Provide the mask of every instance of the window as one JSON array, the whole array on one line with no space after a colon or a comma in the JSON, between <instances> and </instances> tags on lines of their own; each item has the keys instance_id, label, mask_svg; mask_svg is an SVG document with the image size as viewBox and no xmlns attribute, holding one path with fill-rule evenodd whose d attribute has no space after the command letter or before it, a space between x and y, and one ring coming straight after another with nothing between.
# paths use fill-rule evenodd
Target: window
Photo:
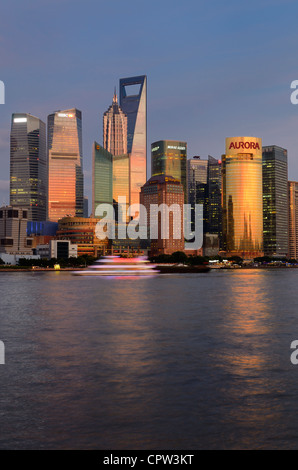
<instances>
[{"instance_id":1,"label":"window","mask_svg":"<svg viewBox=\"0 0 298 470\"><path fill-rule=\"evenodd\" d=\"M5 239L1 239L1 246L13 246L13 239L3 238Z\"/></svg>"}]
</instances>

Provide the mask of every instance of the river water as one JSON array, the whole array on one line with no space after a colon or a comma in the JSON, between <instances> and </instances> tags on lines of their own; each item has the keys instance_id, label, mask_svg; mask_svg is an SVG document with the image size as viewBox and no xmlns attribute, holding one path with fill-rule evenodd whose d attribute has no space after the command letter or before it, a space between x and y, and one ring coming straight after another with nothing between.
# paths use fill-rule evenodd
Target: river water
<instances>
[{"instance_id":1,"label":"river water","mask_svg":"<svg viewBox=\"0 0 298 470\"><path fill-rule=\"evenodd\" d=\"M298 339L298 269L272 269L268 270L215 270L205 274L163 275L152 278L120 279L78 277L66 272L34 273L0 273L0 338L6 347L6 365L0 365L0 449L136 449L148 450L171 449L298 449L298 366L291 365L291 341Z\"/></svg>"}]
</instances>

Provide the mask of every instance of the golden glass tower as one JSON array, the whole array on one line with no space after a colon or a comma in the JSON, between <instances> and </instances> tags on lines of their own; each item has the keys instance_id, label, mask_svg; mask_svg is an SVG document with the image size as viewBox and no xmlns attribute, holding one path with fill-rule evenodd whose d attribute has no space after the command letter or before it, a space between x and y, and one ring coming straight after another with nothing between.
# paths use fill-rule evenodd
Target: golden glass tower
<instances>
[{"instance_id":1,"label":"golden glass tower","mask_svg":"<svg viewBox=\"0 0 298 470\"><path fill-rule=\"evenodd\" d=\"M298 182L288 181L288 189L289 211L289 251L288 256L293 259L298 259Z\"/></svg>"},{"instance_id":2,"label":"golden glass tower","mask_svg":"<svg viewBox=\"0 0 298 470\"><path fill-rule=\"evenodd\" d=\"M66 216L79 217L83 217L83 180L82 157L82 120L81 111L74 109L71 109L57 112L48 116L48 220L55 222Z\"/></svg>"},{"instance_id":3,"label":"golden glass tower","mask_svg":"<svg viewBox=\"0 0 298 470\"><path fill-rule=\"evenodd\" d=\"M262 188L262 143L261 139L253 137L234 137L226 139L226 153L222 159L222 196L223 218L223 234L224 250L231 255L237 255L246 258L251 258L263 255L263 211Z\"/></svg>"}]
</instances>

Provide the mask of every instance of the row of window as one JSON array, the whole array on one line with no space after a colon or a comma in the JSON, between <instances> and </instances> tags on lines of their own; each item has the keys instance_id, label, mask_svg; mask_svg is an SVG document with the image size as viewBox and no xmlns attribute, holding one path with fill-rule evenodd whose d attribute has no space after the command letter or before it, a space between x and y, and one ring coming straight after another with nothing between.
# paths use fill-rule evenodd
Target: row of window
<instances>
[{"instance_id":1,"label":"row of window","mask_svg":"<svg viewBox=\"0 0 298 470\"><path fill-rule=\"evenodd\" d=\"M19 218L19 211L17 210L8 210L7 213L6 218ZM28 212L26 211L22 211L22 217L23 219L27 219L28 217ZM4 217L4 212L2 209L0 212L0 219L3 219Z\"/></svg>"}]
</instances>

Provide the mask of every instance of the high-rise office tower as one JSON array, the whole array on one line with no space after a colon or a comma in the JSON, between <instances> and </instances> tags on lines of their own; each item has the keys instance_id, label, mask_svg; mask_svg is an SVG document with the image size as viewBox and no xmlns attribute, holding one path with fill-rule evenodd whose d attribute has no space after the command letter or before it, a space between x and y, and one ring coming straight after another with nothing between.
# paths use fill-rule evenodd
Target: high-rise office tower
<instances>
[{"instance_id":1,"label":"high-rise office tower","mask_svg":"<svg viewBox=\"0 0 298 470\"><path fill-rule=\"evenodd\" d=\"M89 201L88 197L84 197L84 207L83 216L84 218L88 218L89 212Z\"/></svg>"},{"instance_id":2,"label":"high-rise office tower","mask_svg":"<svg viewBox=\"0 0 298 470\"><path fill-rule=\"evenodd\" d=\"M129 216L124 215L120 217L119 209L120 207L124 214L128 214L128 210L130 203L129 172L130 168L129 163L129 154L113 156L113 200L114 208L117 214L116 218L120 221L128 221L130 220ZM119 206L120 198L125 198L126 202L125 205L122 201L121 206Z\"/></svg>"},{"instance_id":3,"label":"high-rise office tower","mask_svg":"<svg viewBox=\"0 0 298 470\"><path fill-rule=\"evenodd\" d=\"M163 140L162 141L154 142L151 146L151 154L152 176L165 175L170 175L180 181L183 187L185 198L185 204L187 201L187 173L186 169L187 163L187 146L186 142Z\"/></svg>"},{"instance_id":4,"label":"high-rise office tower","mask_svg":"<svg viewBox=\"0 0 298 470\"><path fill-rule=\"evenodd\" d=\"M93 163L93 173L92 196L93 194L92 211L93 215L96 216L96 209L99 204L113 204L114 208L118 215L119 206L118 205L120 197L125 197L126 201L125 208L123 205L122 210L127 212L129 204L129 155L127 154L114 156L96 142L93 143L93 155L92 159Z\"/></svg>"},{"instance_id":5,"label":"high-rise office tower","mask_svg":"<svg viewBox=\"0 0 298 470\"><path fill-rule=\"evenodd\" d=\"M150 225L151 221L156 221L156 233L157 237L151 240L151 255L167 254L171 254L177 251L184 251L183 216L184 193L183 187L179 180L171 176L163 175L157 176L152 176L146 184L142 187L140 199L141 203L146 209L147 221L144 220L140 222L146 223L148 229L151 229ZM175 213L170 211L167 215L166 207L172 206L179 210ZM162 235L162 226L168 227L168 237ZM158 205L163 205L163 209L159 212Z\"/></svg>"},{"instance_id":6,"label":"high-rise office tower","mask_svg":"<svg viewBox=\"0 0 298 470\"><path fill-rule=\"evenodd\" d=\"M235 137L226 139L226 153L222 159L222 178L223 185L222 189L223 213L223 234L224 250L232 255L236 255L247 258L262 256L263 252L263 215L262 180L262 146L261 139L252 137Z\"/></svg>"},{"instance_id":7,"label":"high-rise office tower","mask_svg":"<svg viewBox=\"0 0 298 470\"><path fill-rule=\"evenodd\" d=\"M296 259L297 261L298 255L298 182L288 181L288 189L289 211L289 245L288 256L292 259Z\"/></svg>"},{"instance_id":8,"label":"high-rise office tower","mask_svg":"<svg viewBox=\"0 0 298 470\"><path fill-rule=\"evenodd\" d=\"M92 212L93 216L96 216L96 209L99 204L113 204L113 155L101 146L95 141L93 145L92 160Z\"/></svg>"},{"instance_id":9,"label":"high-rise office tower","mask_svg":"<svg viewBox=\"0 0 298 470\"><path fill-rule=\"evenodd\" d=\"M203 204L203 230L205 234L208 230L207 229L208 214L207 209L207 192L208 188L207 184L208 178L208 161L202 159L198 156L195 156L187 161L187 188L188 186L187 194L188 198L187 200L191 207L191 226L193 231L195 228L194 224L195 222L195 204Z\"/></svg>"},{"instance_id":10,"label":"high-rise office tower","mask_svg":"<svg viewBox=\"0 0 298 470\"><path fill-rule=\"evenodd\" d=\"M130 204L139 204L141 187L146 183L147 177L147 76L138 76L120 79L120 106L122 110L127 116L127 151L130 155Z\"/></svg>"},{"instance_id":11,"label":"high-rise office tower","mask_svg":"<svg viewBox=\"0 0 298 470\"><path fill-rule=\"evenodd\" d=\"M212 234L217 234L219 238L220 244L222 239L222 218L221 195L222 180L221 175L221 161L220 161L210 156L208 158L208 179L207 183L208 187L208 232Z\"/></svg>"},{"instance_id":12,"label":"high-rise office tower","mask_svg":"<svg viewBox=\"0 0 298 470\"><path fill-rule=\"evenodd\" d=\"M130 156L127 152L127 129L128 121L127 116L122 110L118 103L117 95L115 90L112 104L104 115L103 120L103 146L112 156L112 191L114 208L117 214L116 218L118 221L119 207L119 197L126 197L126 202L125 207L121 206L123 211L127 211L130 204ZM97 186L100 180L97 177Z\"/></svg>"},{"instance_id":13,"label":"high-rise office tower","mask_svg":"<svg viewBox=\"0 0 298 470\"><path fill-rule=\"evenodd\" d=\"M10 205L21 207L28 210L28 220L35 221L42 221L46 220L47 212L47 169L46 146L46 125L40 119L29 114L13 114L12 119L10 145Z\"/></svg>"},{"instance_id":14,"label":"high-rise office tower","mask_svg":"<svg viewBox=\"0 0 298 470\"><path fill-rule=\"evenodd\" d=\"M109 108L104 114L103 119L103 147L107 150L113 155L122 155L127 154L127 117L120 107L118 103L118 99L115 91L112 104Z\"/></svg>"},{"instance_id":15,"label":"high-rise office tower","mask_svg":"<svg viewBox=\"0 0 298 470\"><path fill-rule=\"evenodd\" d=\"M270 256L287 256L288 252L288 175L287 150L277 146L267 146L263 148L263 217L264 239L264 254Z\"/></svg>"},{"instance_id":16,"label":"high-rise office tower","mask_svg":"<svg viewBox=\"0 0 298 470\"><path fill-rule=\"evenodd\" d=\"M0 208L0 253L14 255L18 254L27 255L32 254L32 238L27 236L28 213L29 211L23 207L11 206L4 206Z\"/></svg>"},{"instance_id":17,"label":"high-rise office tower","mask_svg":"<svg viewBox=\"0 0 298 470\"><path fill-rule=\"evenodd\" d=\"M82 138L82 112L74 108L56 112L48 116L48 217L50 221L57 221L66 216L75 216L82 217L84 204L83 185Z\"/></svg>"}]
</instances>

